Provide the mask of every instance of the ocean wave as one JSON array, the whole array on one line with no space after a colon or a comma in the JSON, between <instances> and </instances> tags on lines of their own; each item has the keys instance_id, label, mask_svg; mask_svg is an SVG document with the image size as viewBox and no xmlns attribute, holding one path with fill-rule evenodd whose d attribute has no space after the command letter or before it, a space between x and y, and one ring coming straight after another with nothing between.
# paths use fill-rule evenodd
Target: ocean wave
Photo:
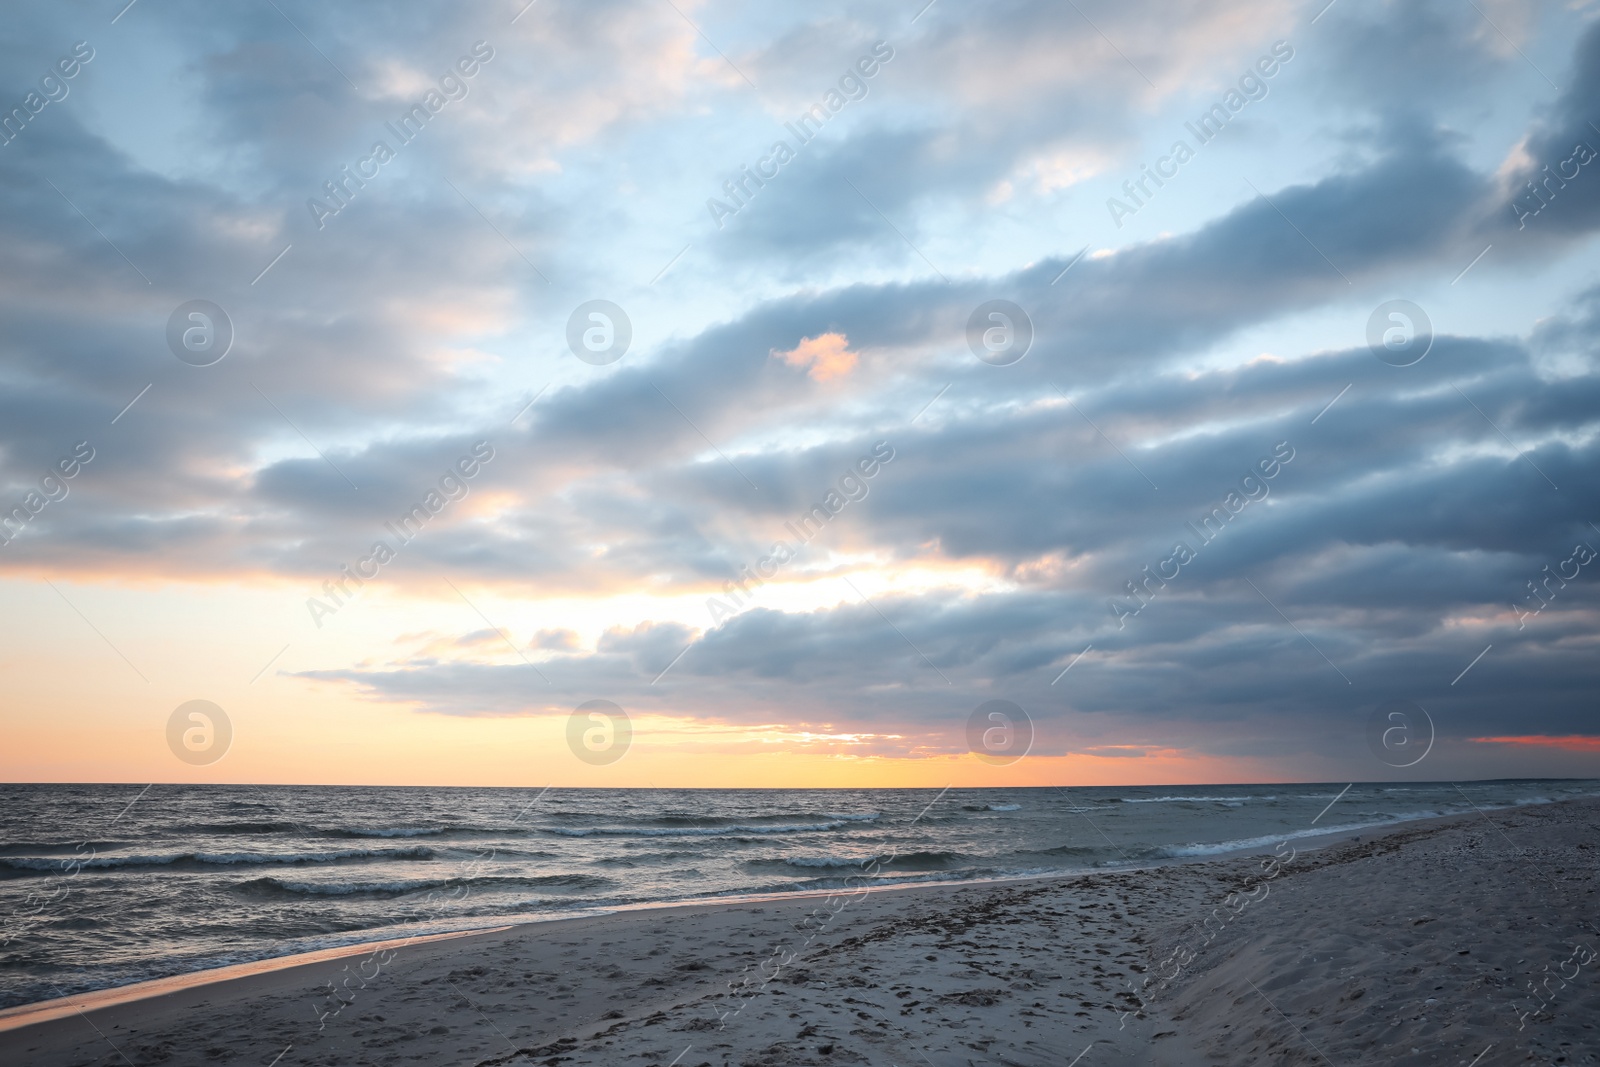
<instances>
[{"instance_id":1,"label":"ocean wave","mask_svg":"<svg viewBox=\"0 0 1600 1067\"><path fill-rule=\"evenodd\" d=\"M1023 850L1017 854L1022 855L1042 855L1091 858L1100 856L1106 849L1090 846L1061 845L1048 848Z\"/></svg>"},{"instance_id":2,"label":"ocean wave","mask_svg":"<svg viewBox=\"0 0 1600 1067\"><path fill-rule=\"evenodd\" d=\"M432 859L436 855L431 849L416 846L408 848L386 849L352 849L329 852L273 853L224 853L188 852L169 854L147 854L96 856L80 861L82 867L88 869L130 869L191 864L224 865L307 864L336 862L353 859ZM46 872L60 869L63 859L44 857L0 857L0 868L26 873Z\"/></svg>"},{"instance_id":3,"label":"ocean wave","mask_svg":"<svg viewBox=\"0 0 1600 1067\"><path fill-rule=\"evenodd\" d=\"M368 828L336 827L322 831L327 836L357 838L403 838L451 833L469 832L473 828L459 827L414 827Z\"/></svg>"},{"instance_id":4,"label":"ocean wave","mask_svg":"<svg viewBox=\"0 0 1600 1067\"><path fill-rule=\"evenodd\" d=\"M851 868L864 869L875 866L879 870L924 870L943 869L951 863L965 858L961 853L942 851L916 851L903 853L884 853L862 856L841 856L833 855L784 857L771 860L752 861L746 866L762 866L777 864L790 867L836 869Z\"/></svg>"},{"instance_id":5,"label":"ocean wave","mask_svg":"<svg viewBox=\"0 0 1600 1067\"><path fill-rule=\"evenodd\" d=\"M283 833L307 830L299 824L281 821L245 821L239 822L199 823L176 828L179 833L191 830L203 833L216 834L256 834Z\"/></svg>"},{"instance_id":6,"label":"ocean wave","mask_svg":"<svg viewBox=\"0 0 1600 1067\"><path fill-rule=\"evenodd\" d=\"M583 873L543 876L492 876L472 878L414 879L362 882L334 882L290 880L274 876L264 876L239 883L234 889L251 894L284 894L298 896L398 896L437 889L482 888L508 888L563 889L581 893L614 887L617 883L607 878Z\"/></svg>"},{"instance_id":7,"label":"ocean wave","mask_svg":"<svg viewBox=\"0 0 1600 1067\"><path fill-rule=\"evenodd\" d=\"M968 881L1015 877L1053 872L1054 868L1037 868L1013 871L986 867L970 867L958 869L933 869L880 873L871 879L872 886L910 885L925 882ZM785 888L792 893L828 889L859 889L861 884L854 876L846 877L819 877L791 883Z\"/></svg>"},{"instance_id":8,"label":"ocean wave","mask_svg":"<svg viewBox=\"0 0 1600 1067\"><path fill-rule=\"evenodd\" d=\"M685 836L708 837L725 837L735 835L763 835L836 830L851 824L841 820L817 824L739 825L662 828L642 827L595 827L577 828L555 827L546 828L544 832L567 837L674 837Z\"/></svg>"},{"instance_id":9,"label":"ocean wave","mask_svg":"<svg viewBox=\"0 0 1600 1067\"><path fill-rule=\"evenodd\" d=\"M1169 858L1187 858L1213 855L1274 845L1278 842L1394 825L1399 823L1438 817L1442 814L1435 811L1422 811L1369 821L1303 829L1281 833L1221 842L1159 847L1149 851L1155 856Z\"/></svg>"},{"instance_id":10,"label":"ocean wave","mask_svg":"<svg viewBox=\"0 0 1600 1067\"><path fill-rule=\"evenodd\" d=\"M667 866L681 861L706 858L710 854L703 851L685 849L656 852L630 852L622 855L601 857L591 861L592 866L631 868L649 866Z\"/></svg>"},{"instance_id":11,"label":"ocean wave","mask_svg":"<svg viewBox=\"0 0 1600 1067\"><path fill-rule=\"evenodd\" d=\"M967 859L962 853L934 850L886 854L881 858L883 868L897 870L929 870L946 868L953 863Z\"/></svg>"},{"instance_id":12,"label":"ocean wave","mask_svg":"<svg viewBox=\"0 0 1600 1067\"><path fill-rule=\"evenodd\" d=\"M7 841L0 844L0 856L33 853L61 852L55 861L61 864L67 864L77 857L88 854L90 850L98 851L121 847L125 842L115 841Z\"/></svg>"},{"instance_id":13,"label":"ocean wave","mask_svg":"<svg viewBox=\"0 0 1600 1067\"><path fill-rule=\"evenodd\" d=\"M395 896L449 885L447 880L401 880L384 882L325 883L292 881L270 876L264 876L239 883L234 889L247 894L279 893L283 894L325 896Z\"/></svg>"},{"instance_id":14,"label":"ocean wave","mask_svg":"<svg viewBox=\"0 0 1600 1067\"><path fill-rule=\"evenodd\" d=\"M633 824L640 827L714 828L756 824L812 824L819 818L834 821L865 822L877 820L881 813L821 813L813 811L795 811L758 814L719 815L670 811L631 819ZM614 823L620 819L628 820L630 816L616 812L559 811L546 813L547 817L563 820L587 820L599 823Z\"/></svg>"},{"instance_id":15,"label":"ocean wave","mask_svg":"<svg viewBox=\"0 0 1600 1067\"><path fill-rule=\"evenodd\" d=\"M1008 804L991 804L987 806L987 810L994 812L1004 812L1020 810L1021 804L1010 803Z\"/></svg>"},{"instance_id":16,"label":"ocean wave","mask_svg":"<svg viewBox=\"0 0 1600 1067\"><path fill-rule=\"evenodd\" d=\"M1266 799L1268 798L1204 796L1166 796L1153 798L1119 798L1124 803L1159 803L1198 802L1244 802L1254 799Z\"/></svg>"},{"instance_id":17,"label":"ocean wave","mask_svg":"<svg viewBox=\"0 0 1600 1067\"><path fill-rule=\"evenodd\" d=\"M851 867L864 868L875 860L877 856L851 857L821 856L810 857L802 856L773 861L784 865L805 868L840 868Z\"/></svg>"}]
</instances>

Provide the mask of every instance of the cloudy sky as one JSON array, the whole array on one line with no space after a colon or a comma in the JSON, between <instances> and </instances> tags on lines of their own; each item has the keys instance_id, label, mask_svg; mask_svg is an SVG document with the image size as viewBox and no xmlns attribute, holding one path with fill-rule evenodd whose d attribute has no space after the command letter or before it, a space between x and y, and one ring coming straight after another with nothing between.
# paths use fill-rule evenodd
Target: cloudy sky
<instances>
[{"instance_id":1,"label":"cloudy sky","mask_svg":"<svg viewBox=\"0 0 1600 1067\"><path fill-rule=\"evenodd\" d=\"M1488 777L1600 774L1595 583L1600 545L1600 28L1592 3L1467 2L891 3L764 5L658 0L380 4L77 1L12 6L0 35L0 472L4 775L7 779L645 785L924 785ZM232 735L223 759L194 766L168 747L174 709L196 699L222 708ZM977 760L968 721L992 700L1012 701L1033 724L1026 758ZM596 699L626 709L632 748L609 764L568 739L574 709ZM1385 732L1397 707L1419 760L1404 768Z\"/></svg>"}]
</instances>

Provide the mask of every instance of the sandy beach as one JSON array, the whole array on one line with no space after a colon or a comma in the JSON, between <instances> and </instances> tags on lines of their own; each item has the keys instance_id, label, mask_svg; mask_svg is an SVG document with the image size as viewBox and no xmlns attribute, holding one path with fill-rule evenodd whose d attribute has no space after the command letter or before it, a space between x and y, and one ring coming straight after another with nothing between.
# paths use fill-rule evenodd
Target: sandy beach
<instances>
[{"instance_id":1,"label":"sandy beach","mask_svg":"<svg viewBox=\"0 0 1600 1067\"><path fill-rule=\"evenodd\" d=\"M1587 800L1454 817L1355 838L1311 839L1247 856L1118 873L619 912L373 950L180 987L123 1003L97 1003L94 995L0 1015L0 1060L44 1066L94 1064L627 1064L696 1067L856 1064L1159 1064L1494 1064L1600 1062L1600 937L1595 930L1600 801Z\"/></svg>"}]
</instances>

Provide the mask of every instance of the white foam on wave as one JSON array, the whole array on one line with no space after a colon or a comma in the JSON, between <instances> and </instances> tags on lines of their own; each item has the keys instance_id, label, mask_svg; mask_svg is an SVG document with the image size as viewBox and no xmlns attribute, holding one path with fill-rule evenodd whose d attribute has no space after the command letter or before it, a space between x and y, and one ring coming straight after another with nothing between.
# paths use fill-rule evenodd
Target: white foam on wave
<instances>
[{"instance_id":1,"label":"white foam on wave","mask_svg":"<svg viewBox=\"0 0 1600 1067\"><path fill-rule=\"evenodd\" d=\"M620 837L672 837L691 836L718 837L734 835L764 835L835 830L850 825L845 820L838 820L820 824L663 828L635 827L548 828L547 832L568 837L613 836Z\"/></svg>"},{"instance_id":2,"label":"white foam on wave","mask_svg":"<svg viewBox=\"0 0 1600 1067\"><path fill-rule=\"evenodd\" d=\"M879 857L871 855L860 857L840 857L830 856L808 857L786 857L781 861L785 864L798 867L827 868L863 867Z\"/></svg>"},{"instance_id":3,"label":"white foam on wave","mask_svg":"<svg viewBox=\"0 0 1600 1067\"><path fill-rule=\"evenodd\" d=\"M1431 810L1369 821L1343 824L1334 826L1308 828L1280 833L1214 843L1195 843L1179 846L1168 846L1158 850L1161 854L1175 858L1209 856L1264 847L1278 842L1394 825L1399 823L1439 817L1443 814Z\"/></svg>"},{"instance_id":4,"label":"white foam on wave","mask_svg":"<svg viewBox=\"0 0 1600 1067\"><path fill-rule=\"evenodd\" d=\"M1271 798L1194 796L1167 796L1154 798L1122 798L1122 803L1165 803L1188 802L1216 802L1220 803L1235 802L1244 802L1254 799L1276 799Z\"/></svg>"},{"instance_id":5,"label":"white foam on wave","mask_svg":"<svg viewBox=\"0 0 1600 1067\"><path fill-rule=\"evenodd\" d=\"M239 888L271 888L302 895L339 896L366 894L403 894L448 887L564 887L576 889L605 889L615 884L612 879L583 873L565 873L533 877L516 875L467 878L443 878L345 882L339 881L296 880L266 875L241 884Z\"/></svg>"},{"instance_id":6,"label":"white foam on wave","mask_svg":"<svg viewBox=\"0 0 1600 1067\"><path fill-rule=\"evenodd\" d=\"M360 894L383 893L401 894L446 886L450 884L448 880L420 880L377 882L333 883L288 880L269 877L256 880L256 884L268 886L288 892L309 895L339 896Z\"/></svg>"}]
</instances>

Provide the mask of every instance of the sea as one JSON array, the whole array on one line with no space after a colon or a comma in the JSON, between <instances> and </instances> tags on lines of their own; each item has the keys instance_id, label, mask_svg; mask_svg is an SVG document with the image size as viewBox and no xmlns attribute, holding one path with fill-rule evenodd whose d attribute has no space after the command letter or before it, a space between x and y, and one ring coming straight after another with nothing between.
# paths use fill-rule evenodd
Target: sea
<instances>
[{"instance_id":1,"label":"sea","mask_svg":"<svg viewBox=\"0 0 1600 1067\"><path fill-rule=\"evenodd\" d=\"M0 785L0 1008L150 979L352 944L657 905L877 885L970 881L1168 864L1305 838L1476 810L1485 812L1600 794L1600 781L1543 779L1474 782L968 789L782 790L89 785Z\"/></svg>"}]
</instances>

